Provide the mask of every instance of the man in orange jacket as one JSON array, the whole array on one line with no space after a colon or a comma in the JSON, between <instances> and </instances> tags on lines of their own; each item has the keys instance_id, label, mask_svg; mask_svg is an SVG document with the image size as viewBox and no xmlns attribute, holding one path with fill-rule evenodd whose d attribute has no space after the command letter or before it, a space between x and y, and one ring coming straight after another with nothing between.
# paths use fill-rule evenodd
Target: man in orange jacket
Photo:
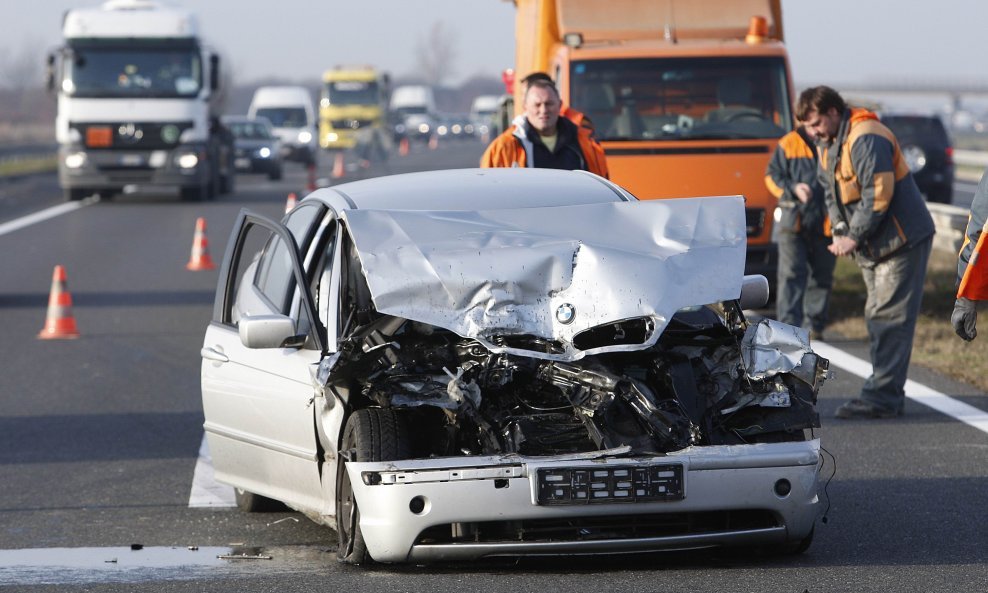
<instances>
[{"instance_id":1,"label":"man in orange jacket","mask_svg":"<svg viewBox=\"0 0 988 593\"><path fill-rule=\"evenodd\" d=\"M988 228L988 171L986 171L981 180L972 202L969 220L966 230L964 242L958 256L958 267L957 276L958 290L951 321L956 333L967 342L976 338L977 305L976 301L988 300L988 243L985 239Z\"/></svg>"},{"instance_id":2,"label":"man in orange jacket","mask_svg":"<svg viewBox=\"0 0 988 593\"><path fill-rule=\"evenodd\" d=\"M517 167L586 170L606 178L609 174L603 149L592 137L592 132L560 116L561 102L558 92L553 84L544 80L534 80L529 85L524 96L524 114L516 117L509 128L491 142L481 159L481 167Z\"/></svg>"}]
</instances>

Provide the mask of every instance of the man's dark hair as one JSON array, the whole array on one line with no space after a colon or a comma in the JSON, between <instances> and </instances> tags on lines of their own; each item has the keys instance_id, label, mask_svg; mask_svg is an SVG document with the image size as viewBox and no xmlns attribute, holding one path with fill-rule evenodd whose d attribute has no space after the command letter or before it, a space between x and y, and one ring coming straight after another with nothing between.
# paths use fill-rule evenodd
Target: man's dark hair
<instances>
[{"instance_id":1,"label":"man's dark hair","mask_svg":"<svg viewBox=\"0 0 988 593\"><path fill-rule=\"evenodd\" d=\"M839 93L830 87L821 85L816 87L807 88L800 95L796 107L796 118L801 121L806 121L811 112L815 111L820 114L827 114L831 108L835 108L839 114L847 110L847 105Z\"/></svg>"},{"instance_id":2,"label":"man's dark hair","mask_svg":"<svg viewBox=\"0 0 988 593\"><path fill-rule=\"evenodd\" d=\"M531 73L524 77L521 81L527 87L531 85L533 81L540 80L555 84L552 79L546 72L536 71Z\"/></svg>"},{"instance_id":3,"label":"man's dark hair","mask_svg":"<svg viewBox=\"0 0 988 593\"><path fill-rule=\"evenodd\" d=\"M551 90L558 100L560 97L558 90L553 82L540 79L535 79L528 83L525 92L524 97L526 100L529 91L534 88L541 88Z\"/></svg>"}]
</instances>

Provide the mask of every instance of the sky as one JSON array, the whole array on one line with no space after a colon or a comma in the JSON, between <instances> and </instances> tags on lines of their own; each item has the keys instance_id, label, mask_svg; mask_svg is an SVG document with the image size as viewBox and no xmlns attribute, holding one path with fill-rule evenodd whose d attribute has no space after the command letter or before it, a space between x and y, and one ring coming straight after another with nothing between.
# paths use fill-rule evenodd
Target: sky
<instances>
[{"instance_id":1,"label":"sky","mask_svg":"<svg viewBox=\"0 0 988 593\"><path fill-rule=\"evenodd\" d=\"M236 79L245 82L273 76L304 82L318 80L322 71L337 64L371 63L399 76L415 75L416 47L439 20L452 36L457 55L449 82L454 85L476 74L498 77L503 69L512 65L514 50L512 1L502 0L170 0L197 12L206 38L222 52ZM925 80L939 82L988 82L988 37L983 30L988 20L988 2L977 0L940 0L923 4L895 0L782 0L784 28L796 87L824 83L839 87L871 81ZM45 52L59 43L61 18L66 8L97 5L97 0L0 0L0 11L3 33L0 37L0 58L38 50L39 73Z\"/></svg>"}]
</instances>

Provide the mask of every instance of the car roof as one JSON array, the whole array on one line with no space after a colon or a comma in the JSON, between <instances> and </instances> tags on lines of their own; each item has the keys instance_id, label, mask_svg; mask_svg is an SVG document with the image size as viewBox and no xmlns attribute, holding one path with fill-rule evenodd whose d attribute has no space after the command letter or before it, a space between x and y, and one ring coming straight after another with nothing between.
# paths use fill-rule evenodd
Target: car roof
<instances>
[{"instance_id":1,"label":"car roof","mask_svg":"<svg viewBox=\"0 0 988 593\"><path fill-rule=\"evenodd\" d=\"M432 171L395 175L357 181L315 191L305 198L323 201L337 209L438 210L460 211L572 205L628 201L634 201L635 197L618 186L601 177L582 171L518 168L477 168Z\"/></svg>"}]
</instances>

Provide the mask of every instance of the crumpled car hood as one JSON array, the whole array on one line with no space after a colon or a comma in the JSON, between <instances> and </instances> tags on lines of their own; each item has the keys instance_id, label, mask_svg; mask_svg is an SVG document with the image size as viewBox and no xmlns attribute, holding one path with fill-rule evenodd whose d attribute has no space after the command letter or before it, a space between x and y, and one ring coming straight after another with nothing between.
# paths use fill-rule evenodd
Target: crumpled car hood
<instances>
[{"instance_id":1,"label":"crumpled car hood","mask_svg":"<svg viewBox=\"0 0 988 593\"><path fill-rule=\"evenodd\" d=\"M475 339L494 351L510 352L554 360L576 360L588 354L617 350L639 350L653 345L672 316L681 308L739 298L742 283L746 242L743 197L733 196L481 211L436 211L348 210L340 214L354 242L375 308L381 313L443 327L463 337ZM655 328L646 343L603 347L582 351L573 346L573 337L583 331L606 323L651 316ZM564 352L551 354L501 346L490 341L496 336L529 335L560 343ZM565 303L576 312L567 324L557 319L557 311Z\"/></svg>"}]
</instances>

